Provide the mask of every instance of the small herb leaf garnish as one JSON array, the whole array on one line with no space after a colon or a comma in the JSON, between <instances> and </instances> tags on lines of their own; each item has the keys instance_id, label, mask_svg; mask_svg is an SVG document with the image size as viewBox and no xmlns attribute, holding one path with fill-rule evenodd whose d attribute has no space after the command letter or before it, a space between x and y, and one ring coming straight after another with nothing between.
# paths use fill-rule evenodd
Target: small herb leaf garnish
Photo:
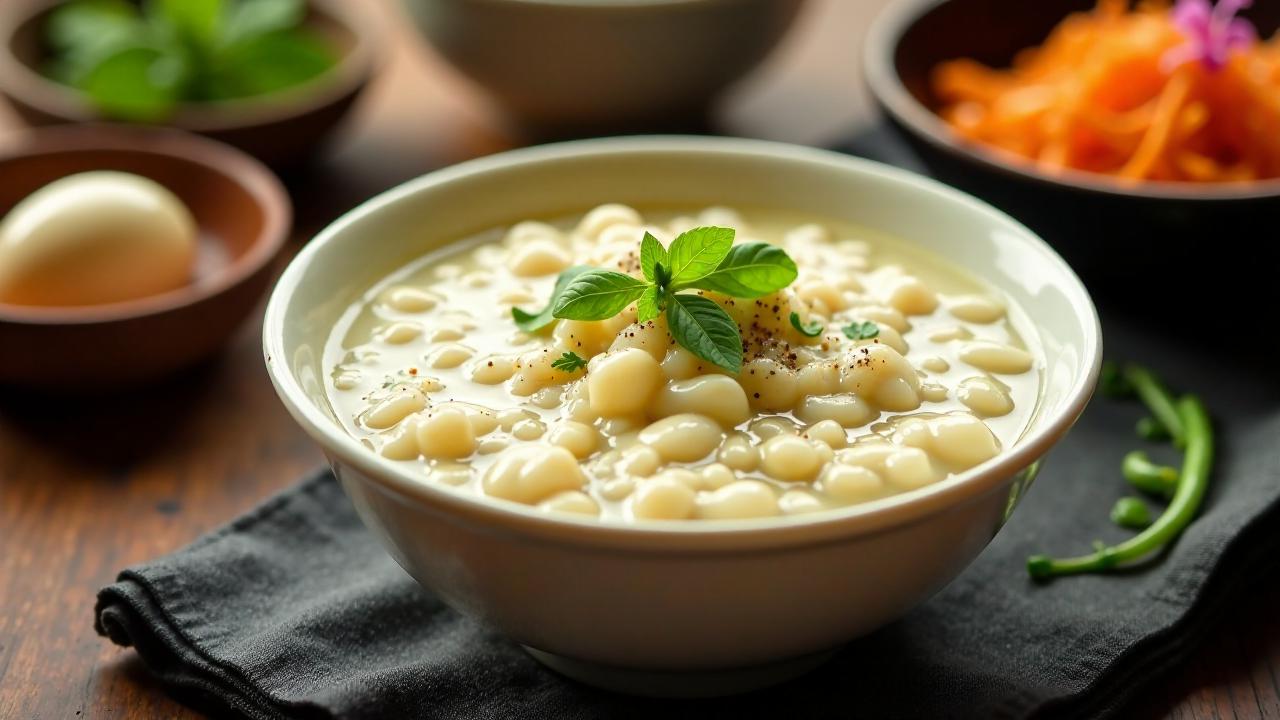
<instances>
[{"instance_id":1,"label":"small herb leaf garnish","mask_svg":"<svg viewBox=\"0 0 1280 720\"><path fill-rule=\"evenodd\" d=\"M765 243L748 243L733 247L715 270L695 281L696 287L740 298L757 298L776 292L789 285L796 279L798 271L794 262L781 247Z\"/></svg>"},{"instance_id":2,"label":"small herb leaf garnish","mask_svg":"<svg viewBox=\"0 0 1280 720\"><path fill-rule=\"evenodd\" d=\"M670 262L663 264L670 269L672 284L686 287L715 270L730 252L736 232L732 228L709 227L699 227L687 231L677 236L668 249Z\"/></svg>"},{"instance_id":3,"label":"small herb leaf garnish","mask_svg":"<svg viewBox=\"0 0 1280 720\"><path fill-rule=\"evenodd\" d=\"M860 322L855 321L841 328L845 336L852 340L872 339L878 336L880 331L879 327L876 323L869 321Z\"/></svg>"},{"instance_id":4,"label":"small herb leaf garnish","mask_svg":"<svg viewBox=\"0 0 1280 720\"><path fill-rule=\"evenodd\" d=\"M631 303L638 299L648 285L644 282L630 275L608 270L593 269L579 275L568 284L554 301L553 314L556 318L592 321L606 319L617 315Z\"/></svg>"},{"instance_id":5,"label":"small herb leaf garnish","mask_svg":"<svg viewBox=\"0 0 1280 720\"><path fill-rule=\"evenodd\" d=\"M587 361L573 352L564 352L561 357L552 362L552 367L566 373L572 373L587 366Z\"/></svg>"},{"instance_id":6,"label":"small herb leaf garnish","mask_svg":"<svg viewBox=\"0 0 1280 720\"><path fill-rule=\"evenodd\" d=\"M637 322L644 323L656 318L661 314L664 308L660 304L661 300L656 286L650 286L644 290L637 302Z\"/></svg>"},{"instance_id":7,"label":"small herb leaf garnish","mask_svg":"<svg viewBox=\"0 0 1280 720\"><path fill-rule=\"evenodd\" d=\"M566 287L578 276L593 269L588 266L573 266L562 271L557 278L552 295L552 300L541 310L536 313L531 313L515 307L512 308L512 315L517 326L523 331L532 333L542 329L554 322L553 309L555 300L560 297Z\"/></svg>"},{"instance_id":8,"label":"small herb leaf garnish","mask_svg":"<svg viewBox=\"0 0 1280 720\"><path fill-rule=\"evenodd\" d=\"M806 322L802 321L798 313L793 311L789 317L791 325L799 332L806 337L815 337L821 334L826 325L818 321L812 321Z\"/></svg>"},{"instance_id":9,"label":"small herb leaf garnish","mask_svg":"<svg viewBox=\"0 0 1280 720\"><path fill-rule=\"evenodd\" d=\"M669 331L678 343L696 355L734 374L741 372L743 356L740 333L736 322L715 302L699 295L689 294L671 295L666 314Z\"/></svg>"},{"instance_id":10,"label":"small herb leaf garnish","mask_svg":"<svg viewBox=\"0 0 1280 720\"><path fill-rule=\"evenodd\" d=\"M644 277L650 282L656 282L655 266L659 264L669 267L670 263L668 252L652 234L646 231L641 242L640 254L641 266Z\"/></svg>"}]
</instances>

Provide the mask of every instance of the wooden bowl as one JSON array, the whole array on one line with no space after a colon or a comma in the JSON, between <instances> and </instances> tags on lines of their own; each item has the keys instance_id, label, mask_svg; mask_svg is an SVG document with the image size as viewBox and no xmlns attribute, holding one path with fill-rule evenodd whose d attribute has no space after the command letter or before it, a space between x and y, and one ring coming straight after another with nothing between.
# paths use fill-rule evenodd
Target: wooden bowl
<instances>
[{"instance_id":1,"label":"wooden bowl","mask_svg":"<svg viewBox=\"0 0 1280 720\"><path fill-rule=\"evenodd\" d=\"M312 81L269 95L221 102L182 104L163 125L212 137L237 147L275 167L292 166L315 153L318 145L341 121L370 80L377 66L376 32L367 13L358 10L364 4L340 0L309 0L308 25L328 39L342 56L334 68ZM0 91L27 123L37 126L95 121L104 119L82 92L45 77L38 69L49 54L42 33L47 14L63 0L3 0L0 4Z\"/></svg>"},{"instance_id":2,"label":"wooden bowl","mask_svg":"<svg viewBox=\"0 0 1280 720\"><path fill-rule=\"evenodd\" d=\"M1219 272L1241 278L1240 270L1228 253L1208 251L1208 241L1227 240L1241 247L1268 241L1258 231L1271 226L1280 205L1280 180L1233 184L1150 182L1127 186L1105 175L1077 171L1048 175L1030 163L960 139L935 112L940 103L931 90L932 69L945 60L968 57L993 66L1007 66L1017 50L1041 44L1055 25L1071 13L1092 9L1096 0L897 0L886 7L869 32L864 61L867 82L885 115L913 146L932 173L1005 209L1051 242L1101 295L1144 302L1149 293L1134 286L1135 274L1155 281L1164 273L1185 274L1190 267L1209 275ZM1280 2L1263 2L1246 13L1266 38L1280 28ZM1252 284L1240 281L1233 284L1238 292Z\"/></svg>"},{"instance_id":3,"label":"wooden bowl","mask_svg":"<svg viewBox=\"0 0 1280 720\"><path fill-rule=\"evenodd\" d=\"M217 350L252 311L268 285L272 263L288 235L292 212L288 196L277 178L261 164L238 150L211 140L173 130L107 125L52 128L0 136L0 217L27 195L59 178L86 171L115 170L138 174L156 181L173 191L190 209L199 227L199 250L191 284L180 289L131 301L84 307L36 307L0 304L0 383L40 388L112 388L160 376L199 360Z\"/></svg>"}]
</instances>

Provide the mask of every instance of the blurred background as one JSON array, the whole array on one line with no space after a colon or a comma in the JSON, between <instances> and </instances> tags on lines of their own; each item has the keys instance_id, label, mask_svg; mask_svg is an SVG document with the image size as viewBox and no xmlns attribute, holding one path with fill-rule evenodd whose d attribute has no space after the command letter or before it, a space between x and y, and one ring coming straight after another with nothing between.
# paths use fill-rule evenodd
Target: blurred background
<instances>
[{"instance_id":1,"label":"blurred background","mask_svg":"<svg viewBox=\"0 0 1280 720\"><path fill-rule=\"evenodd\" d=\"M65 6L53 0L0 0L0 197L0 216L48 182L69 173L108 167L148 176L172 190L191 210L198 228L193 281L166 301L104 312L76 310L22 311L0 303L0 607L24 609L0 614L0 717L66 717L88 708L124 708L130 717L179 717L186 711L159 692L132 654L120 654L93 634L88 619L94 592L123 567L171 551L247 509L323 461L318 450L283 411L262 369L260 298L288 259L324 225L369 197L428 171L475 157L553 139L648 131L718 133L838 149L920 168L907 145L887 133L863 81L863 45L872 20L891 0L675 0L671 2L586 4L500 0L245 0L262 8L237 21L234 37L214 37L200 15L214 0L156 0L168 19L123 21L134 7L116 0L81 1L83 16L51 20ZM1150 697L1152 716L1244 698L1250 671L1277 662L1280 627L1261 633L1228 633L1173 683ZM113 43L136 44L137 52L109 68L99 61ZM102 119L137 121L155 133L97 125ZM67 692L30 693L37 681ZM176 344L187 348L169 358L161 348Z\"/></svg>"}]
</instances>

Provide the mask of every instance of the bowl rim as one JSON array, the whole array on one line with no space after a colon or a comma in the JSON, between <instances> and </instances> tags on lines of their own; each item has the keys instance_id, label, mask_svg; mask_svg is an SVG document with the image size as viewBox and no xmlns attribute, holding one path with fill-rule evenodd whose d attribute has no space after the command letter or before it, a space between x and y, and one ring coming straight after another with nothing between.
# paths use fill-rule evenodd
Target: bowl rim
<instances>
[{"instance_id":1,"label":"bowl rim","mask_svg":"<svg viewBox=\"0 0 1280 720\"><path fill-rule=\"evenodd\" d=\"M264 355L268 373L283 403L303 429L320 443L333 465L347 464L360 471L384 491L431 507L451 520L465 518L494 532L505 531L547 540L640 551L729 552L751 548L763 550L834 541L906 524L972 499L1013 479L1016 473L1034 464L1073 425L1092 395L1101 362L1101 329L1096 310L1083 284L1062 258L1029 229L986 203L933 180L897 168L835 152L761 140L688 136L649 136L580 140L519 149L468 161L411 180L364 202L332 223L303 248L284 271L268 301L263 328ZM682 521L651 521L624 524L545 513L528 506L437 488L374 454L313 404L290 366L283 330L290 300L302 277L325 245L372 214L444 185L511 168L554 164L560 160L645 154L746 157L759 162L798 162L870 176L876 181L927 191L1019 236L1058 270L1086 337L1081 357L1084 372L1076 378L1056 414L1037 422L1017 445L993 459L944 482L872 502L814 513L812 517L729 520L706 523Z\"/></svg>"},{"instance_id":2,"label":"bowl rim","mask_svg":"<svg viewBox=\"0 0 1280 720\"><path fill-rule=\"evenodd\" d=\"M289 237L293 213L291 201L281 181L258 160L225 143L171 128L112 124L88 124L26 129L0 135L0 168L11 161L47 155L105 151L155 156L192 163L228 179L247 193L264 214L263 226L244 253L206 281L132 300L90 306L30 306L0 303L0 323L35 325L81 325L123 321L169 312L200 303L239 285L274 260Z\"/></svg>"},{"instance_id":3,"label":"bowl rim","mask_svg":"<svg viewBox=\"0 0 1280 720\"><path fill-rule=\"evenodd\" d=\"M925 16L953 0L890 0L868 27L862 55L863 76L873 96L893 120L936 149L1002 175L1046 187L1063 188L1094 195L1198 203L1261 200L1280 198L1280 178L1241 183L1149 181L1127 186L1105 174L1069 169L1055 175L1040 171L1034 164L1019 157L964 140L955 134L940 117L917 99L906 87L897 71L895 58L903 36Z\"/></svg>"},{"instance_id":4,"label":"bowl rim","mask_svg":"<svg viewBox=\"0 0 1280 720\"><path fill-rule=\"evenodd\" d=\"M356 10L363 4L334 0L305 0L308 7L344 27L353 36L353 44L333 68L306 82L261 96L205 103L181 102L170 117L158 123L133 123L138 125L169 127L200 133L221 133L259 126L303 116L331 105L356 91L372 76L383 59L375 39L379 31L369 13ZM0 9L0 79L0 91L48 115L88 122L112 122L98 113L79 91L45 77L11 51L14 34L37 15L48 11L64 0L6 0L7 5Z\"/></svg>"}]
</instances>

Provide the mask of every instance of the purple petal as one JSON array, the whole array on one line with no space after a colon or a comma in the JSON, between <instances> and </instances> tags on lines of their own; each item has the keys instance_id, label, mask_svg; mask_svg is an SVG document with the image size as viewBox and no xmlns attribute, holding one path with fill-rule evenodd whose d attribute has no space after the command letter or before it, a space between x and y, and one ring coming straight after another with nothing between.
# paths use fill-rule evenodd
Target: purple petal
<instances>
[{"instance_id":1,"label":"purple petal","mask_svg":"<svg viewBox=\"0 0 1280 720\"><path fill-rule=\"evenodd\" d=\"M1243 10L1253 6L1253 0L1219 0L1216 7L1218 11L1229 17L1233 17Z\"/></svg>"},{"instance_id":2,"label":"purple petal","mask_svg":"<svg viewBox=\"0 0 1280 720\"><path fill-rule=\"evenodd\" d=\"M1172 11L1172 21L1180 29L1189 34L1196 35L1204 35L1211 24L1213 10L1208 0L1179 0L1177 4Z\"/></svg>"},{"instance_id":3,"label":"purple petal","mask_svg":"<svg viewBox=\"0 0 1280 720\"><path fill-rule=\"evenodd\" d=\"M1246 48L1254 44L1258 38L1257 30L1249 21L1237 18L1231 21L1225 32L1224 44L1229 48Z\"/></svg>"}]
</instances>

